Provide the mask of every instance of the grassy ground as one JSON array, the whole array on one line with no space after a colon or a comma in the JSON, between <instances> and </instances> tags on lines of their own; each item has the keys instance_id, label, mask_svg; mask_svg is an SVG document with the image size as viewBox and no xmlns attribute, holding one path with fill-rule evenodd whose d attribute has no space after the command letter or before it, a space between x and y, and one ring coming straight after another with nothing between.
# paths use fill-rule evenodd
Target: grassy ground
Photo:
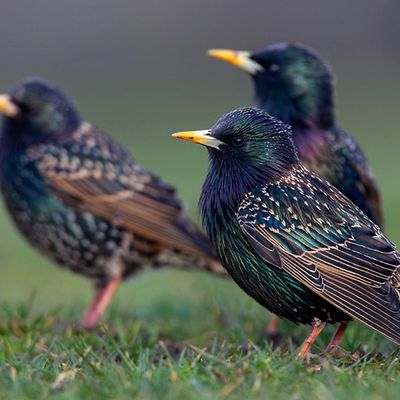
<instances>
[{"instance_id":1,"label":"grassy ground","mask_svg":"<svg viewBox=\"0 0 400 400\"><path fill-rule=\"evenodd\" d=\"M247 297L231 282L200 274L168 270L147 274L123 285L113 302L104 324L98 332L88 333L74 328L90 298L90 285L84 279L56 268L28 247L18 235L2 207L0 213L0 398L40 398L53 397L63 399L88 397L160 399L191 398L344 399L382 399L397 398L400 391L400 370L399 353L394 345L358 324L354 324L347 333L343 345L347 353L340 359L325 358L312 360L308 365L295 361L295 349L307 334L307 328L284 322L283 329L285 340L279 349L273 350L260 338L269 316L264 310ZM199 129L209 126L220 113L248 101L246 91L241 102L232 89L217 104L203 101L210 98L210 89L204 88L203 98L192 97L190 104L175 103L162 93L136 97L138 103L120 101L122 106L110 114L102 113L108 107L98 100L97 105L89 99L80 102L91 120L117 136L146 165L177 186L195 218L195 206L206 168L206 152L174 141L168 136L171 132L184 129ZM367 89L376 96L372 99L358 87L356 99L349 91L341 99L341 124L356 136L369 156L383 194L386 220L385 230L393 241L400 242L398 226L400 189L397 182L398 154L400 143L397 102L384 91ZM148 109L139 102L144 99L149 102L156 98L163 107L157 107L158 119L150 118ZM322 351L334 329L330 327L313 348L316 353ZM132 134L131 107L135 110L137 130Z\"/></svg>"},{"instance_id":2,"label":"grassy ground","mask_svg":"<svg viewBox=\"0 0 400 400\"><path fill-rule=\"evenodd\" d=\"M2 304L0 311L0 398L44 398L49 396L62 399L89 397L124 398L135 396L148 399L168 398L219 398L356 399L395 398L400 389L400 352L390 343L358 324L351 327L343 343L346 350L340 359L324 356L312 360L307 364L295 360L295 349L307 332L306 328L283 323L284 338L281 348L273 349L260 338L267 319L265 311L237 291L231 283L197 274L164 271L159 273L152 273L124 286L123 293L126 289L145 288L148 292L157 287L152 303L137 302L137 307L119 304L120 296L112 307L104 325L95 333L82 332L75 326L81 311L78 307L49 309L45 312L36 312L34 294L18 306ZM334 328L329 328L314 347L315 354L321 352ZM165 295L173 283L177 289ZM191 291L195 284L202 291Z\"/></svg>"}]
</instances>

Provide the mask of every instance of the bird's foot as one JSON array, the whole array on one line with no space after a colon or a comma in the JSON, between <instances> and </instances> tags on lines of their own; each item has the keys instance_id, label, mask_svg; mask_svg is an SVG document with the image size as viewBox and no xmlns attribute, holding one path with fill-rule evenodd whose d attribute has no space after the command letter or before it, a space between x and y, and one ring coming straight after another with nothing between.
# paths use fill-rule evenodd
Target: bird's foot
<instances>
[{"instance_id":1,"label":"bird's foot","mask_svg":"<svg viewBox=\"0 0 400 400\"><path fill-rule=\"evenodd\" d=\"M326 354L333 356L335 358L341 358L345 357L348 354L344 349L339 346L330 345L326 348L325 353Z\"/></svg>"}]
</instances>

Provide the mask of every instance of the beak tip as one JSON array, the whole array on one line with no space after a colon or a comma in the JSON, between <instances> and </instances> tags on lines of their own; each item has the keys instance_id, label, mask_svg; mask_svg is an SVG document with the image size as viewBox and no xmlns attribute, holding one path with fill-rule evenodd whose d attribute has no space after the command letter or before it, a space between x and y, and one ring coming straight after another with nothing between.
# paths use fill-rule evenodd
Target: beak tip
<instances>
[{"instance_id":1,"label":"beak tip","mask_svg":"<svg viewBox=\"0 0 400 400\"><path fill-rule=\"evenodd\" d=\"M224 61L228 61L226 57L231 58L234 53L234 51L223 49L218 49L214 48L212 49L208 49L206 53L208 56L214 58L219 59Z\"/></svg>"},{"instance_id":2,"label":"beak tip","mask_svg":"<svg viewBox=\"0 0 400 400\"><path fill-rule=\"evenodd\" d=\"M20 111L20 110L16 104L12 102L12 101L8 95L0 95L0 114L4 115L4 116L12 118L17 116Z\"/></svg>"}]
</instances>

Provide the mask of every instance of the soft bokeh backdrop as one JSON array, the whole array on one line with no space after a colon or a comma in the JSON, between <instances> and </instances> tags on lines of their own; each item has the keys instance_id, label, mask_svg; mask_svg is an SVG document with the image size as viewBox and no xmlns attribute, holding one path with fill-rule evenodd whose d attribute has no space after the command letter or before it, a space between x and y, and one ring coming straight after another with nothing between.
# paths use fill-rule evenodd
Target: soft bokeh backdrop
<instances>
[{"instance_id":1,"label":"soft bokeh backdrop","mask_svg":"<svg viewBox=\"0 0 400 400\"><path fill-rule=\"evenodd\" d=\"M400 49L398 20L400 5L399 1L345 0L327 2L308 0L299 2L277 1L245 1L233 0L222 2L207 0L192 2L183 0L153 1L63 0L14 1L2 0L0 16L0 40L1 58L0 91L5 91L10 84L26 76L37 75L55 81L75 99L85 117L122 142L142 164L176 186L187 203L193 218L197 218L196 204L207 167L206 150L169 138L172 132L185 129L199 129L209 127L219 115L236 107L251 104L252 89L250 80L244 73L225 64L206 57L206 48L221 47L255 50L277 41L299 41L314 47L334 66L338 79L337 103L339 124L357 138L368 156L382 192L385 209L385 229L394 242L400 242L400 188L399 184L400 114ZM87 303L91 294L89 283L81 277L57 269L33 250L20 238L2 206L0 210L0 301L10 304L28 302L34 296L33 307L36 313L59 306L64 317L74 310L74 317ZM159 309L161 321L166 304L174 305L181 311L203 301L262 319L263 311L231 283L200 275L167 270L159 273L150 273L124 285L113 303L113 311L122 310L133 318L153 315L149 310ZM198 318L208 318L204 313Z\"/></svg>"}]
</instances>

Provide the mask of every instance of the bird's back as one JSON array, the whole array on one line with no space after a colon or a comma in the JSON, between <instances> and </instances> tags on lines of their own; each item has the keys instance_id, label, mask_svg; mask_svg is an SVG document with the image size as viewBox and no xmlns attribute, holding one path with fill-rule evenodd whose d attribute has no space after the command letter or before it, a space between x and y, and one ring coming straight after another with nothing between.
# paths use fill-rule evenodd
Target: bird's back
<instances>
[{"instance_id":1,"label":"bird's back","mask_svg":"<svg viewBox=\"0 0 400 400\"><path fill-rule=\"evenodd\" d=\"M294 129L293 136L301 161L312 171L323 177L338 189L363 211L373 222L382 227L383 221L381 201L378 189L366 159L360 147L352 137L343 131L337 128L333 128L329 130L308 128L304 129Z\"/></svg>"}]
</instances>

